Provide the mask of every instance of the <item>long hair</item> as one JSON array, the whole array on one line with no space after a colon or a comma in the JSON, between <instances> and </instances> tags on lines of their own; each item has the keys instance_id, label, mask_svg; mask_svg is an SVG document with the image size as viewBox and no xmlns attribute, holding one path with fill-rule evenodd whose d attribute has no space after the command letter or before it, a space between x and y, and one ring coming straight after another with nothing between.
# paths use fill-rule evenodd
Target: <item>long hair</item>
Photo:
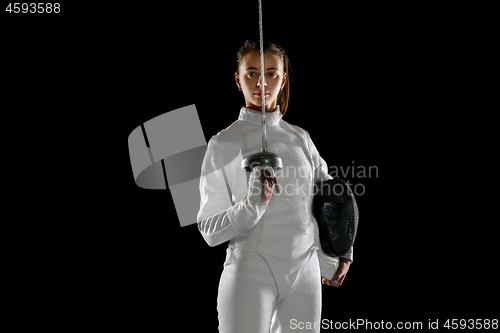
<instances>
[{"instance_id":1,"label":"long hair","mask_svg":"<svg viewBox=\"0 0 500 333\"><path fill-rule=\"evenodd\" d=\"M280 56L283 62L284 73L288 74L287 75L284 88L279 92L277 99L277 104L280 105L280 111L284 116L288 107L290 96L290 69L291 71L289 60L283 48L273 43L269 42L264 42L263 49L264 52L269 52L276 55ZM244 56L253 51L260 52L260 42L250 41L252 40L247 40L237 53L237 63L236 72L240 73L239 72L239 68L241 63L241 60Z\"/></svg>"}]
</instances>

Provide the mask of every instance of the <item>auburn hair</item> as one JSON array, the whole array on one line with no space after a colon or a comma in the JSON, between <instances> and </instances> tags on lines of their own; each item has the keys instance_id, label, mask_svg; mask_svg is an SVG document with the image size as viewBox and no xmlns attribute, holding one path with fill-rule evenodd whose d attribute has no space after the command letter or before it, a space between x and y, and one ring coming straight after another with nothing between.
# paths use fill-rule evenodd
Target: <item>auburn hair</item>
<instances>
[{"instance_id":1,"label":"auburn hair","mask_svg":"<svg viewBox=\"0 0 500 333\"><path fill-rule=\"evenodd\" d=\"M268 52L280 56L282 60L284 72L287 76L284 87L279 93L277 99L277 104L280 105L280 111L284 116L288 107L290 96L290 89L289 85L290 79L290 75L289 70L291 70L288 56L286 54L284 49L278 45L270 42L264 42L263 47L263 52ZM260 52L260 42L250 41L252 40L247 40L243 45L237 52L237 63L236 72L240 73L239 72L239 68L241 63L241 59L246 55L251 52Z\"/></svg>"}]
</instances>

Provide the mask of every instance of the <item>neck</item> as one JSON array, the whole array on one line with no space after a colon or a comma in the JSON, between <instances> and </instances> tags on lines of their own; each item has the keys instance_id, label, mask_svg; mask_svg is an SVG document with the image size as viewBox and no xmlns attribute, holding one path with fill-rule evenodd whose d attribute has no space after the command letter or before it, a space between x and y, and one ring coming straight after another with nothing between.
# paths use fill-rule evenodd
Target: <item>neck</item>
<instances>
[{"instance_id":1,"label":"neck","mask_svg":"<svg viewBox=\"0 0 500 333\"><path fill-rule=\"evenodd\" d=\"M266 114L268 112L275 112L277 108L277 101L274 101L272 104L268 105L266 105L265 110ZM255 111L262 112L262 107L257 105L249 104L248 103L244 106L247 108Z\"/></svg>"}]
</instances>

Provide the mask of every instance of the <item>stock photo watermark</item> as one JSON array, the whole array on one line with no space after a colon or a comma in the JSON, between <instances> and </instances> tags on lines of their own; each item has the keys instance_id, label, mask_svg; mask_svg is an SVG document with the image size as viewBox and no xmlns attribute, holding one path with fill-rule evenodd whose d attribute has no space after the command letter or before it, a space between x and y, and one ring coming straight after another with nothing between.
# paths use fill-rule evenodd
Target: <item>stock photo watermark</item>
<instances>
[{"instance_id":1,"label":"stock photo watermark","mask_svg":"<svg viewBox=\"0 0 500 333\"><path fill-rule=\"evenodd\" d=\"M342 166L330 166L328 174L333 178L339 178L346 181L347 188L339 184L334 184L331 189L327 186L317 186L320 184L312 184L303 180L311 176L311 170L310 166L285 166L281 169L273 170L266 168L272 173L269 177L278 179L279 191L273 195L283 195L287 196L302 195L315 195L326 190L340 196L344 194L344 191L350 191L349 195L353 194L359 197L367 193L366 185L362 180L378 178L379 174L378 166L374 165L367 166L357 165L352 160L352 164L346 167ZM287 183L283 185L279 183L279 179L288 179ZM260 172L260 168L253 168L253 172ZM347 177L355 181L351 183L347 178ZM260 191L260 187L253 190Z\"/></svg>"},{"instance_id":2,"label":"stock photo watermark","mask_svg":"<svg viewBox=\"0 0 500 333\"><path fill-rule=\"evenodd\" d=\"M346 167L340 166L330 166L329 171L329 175L334 178L338 177L342 179L346 179L348 177L352 179L369 179L378 178L379 174L378 166L374 165L367 166L361 165L355 165L355 161L352 159L352 164ZM366 186L361 182L351 183L347 180L346 182L353 191L354 195L359 196L363 196L366 192Z\"/></svg>"}]
</instances>

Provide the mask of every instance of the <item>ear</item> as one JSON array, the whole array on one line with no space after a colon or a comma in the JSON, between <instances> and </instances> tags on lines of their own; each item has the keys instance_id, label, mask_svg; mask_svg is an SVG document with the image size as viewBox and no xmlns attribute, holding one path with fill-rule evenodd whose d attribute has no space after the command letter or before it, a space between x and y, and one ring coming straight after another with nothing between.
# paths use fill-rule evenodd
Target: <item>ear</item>
<instances>
[{"instance_id":1,"label":"ear","mask_svg":"<svg viewBox=\"0 0 500 333\"><path fill-rule=\"evenodd\" d=\"M283 73L283 77L281 85L281 89L283 89L286 82L287 77L287 73Z\"/></svg>"},{"instance_id":2,"label":"ear","mask_svg":"<svg viewBox=\"0 0 500 333\"><path fill-rule=\"evenodd\" d=\"M240 90L241 88L240 82L239 80L239 76L237 72L235 72L235 80L237 85Z\"/></svg>"}]
</instances>

